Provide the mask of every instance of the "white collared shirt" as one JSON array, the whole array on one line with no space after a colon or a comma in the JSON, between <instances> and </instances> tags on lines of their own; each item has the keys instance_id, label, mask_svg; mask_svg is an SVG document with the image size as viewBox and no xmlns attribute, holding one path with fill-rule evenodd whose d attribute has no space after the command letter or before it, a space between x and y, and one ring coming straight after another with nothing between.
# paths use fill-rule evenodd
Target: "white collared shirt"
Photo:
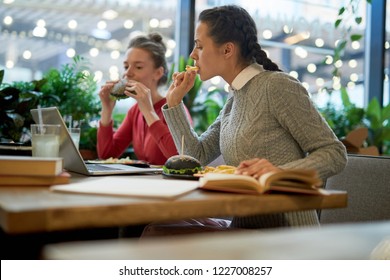
<instances>
[{"instance_id":1,"label":"white collared shirt","mask_svg":"<svg viewBox=\"0 0 390 280\"><path fill-rule=\"evenodd\" d=\"M231 92L234 90L239 90L249 81L255 76L260 73L264 71L265 71L262 65L255 63L253 63L241 71L236 77L233 81L231 86L229 86L229 91Z\"/></svg>"}]
</instances>

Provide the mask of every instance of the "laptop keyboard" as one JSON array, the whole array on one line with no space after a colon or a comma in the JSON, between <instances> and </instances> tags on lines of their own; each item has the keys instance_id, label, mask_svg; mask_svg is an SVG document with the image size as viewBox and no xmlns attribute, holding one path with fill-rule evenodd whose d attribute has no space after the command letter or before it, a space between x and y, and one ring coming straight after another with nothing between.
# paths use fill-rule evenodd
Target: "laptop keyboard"
<instances>
[{"instance_id":1,"label":"laptop keyboard","mask_svg":"<svg viewBox=\"0 0 390 280\"><path fill-rule=\"evenodd\" d=\"M118 168L115 168L102 165L96 164L86 164L87 167L89 171L103 171L118 170Z\"/></svg>"}]
</instances>

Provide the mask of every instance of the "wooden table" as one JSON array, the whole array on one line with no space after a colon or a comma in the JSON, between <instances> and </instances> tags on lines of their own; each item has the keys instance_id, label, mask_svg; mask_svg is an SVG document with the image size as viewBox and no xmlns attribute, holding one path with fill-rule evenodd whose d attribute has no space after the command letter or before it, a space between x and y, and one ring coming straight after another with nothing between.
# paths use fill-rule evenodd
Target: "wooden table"
<instances>
[{"instance_id":1,"label":"wooden table","mask_svg":"<svg viewBox=\"0 0 390 280\"><path fill-rule=\"evenodd\" d=\"M270 194L258 196L211 192L195 190L174 200L147 198L123 197L71 194L51 192L47 187L0 187L0 226L6 234L21 234L92 228L97 228L144 224L151 222L165 221L201 217L219 217L252 215L312 209L339 208L347 206L347 193L340 191L334 191L328 196L293 195L279 194ZM91 177L77 176L72 177L73 182L80 180L91 180ZM146 175L156 180L162 180L161 175Z\"/></svg>"},{"instance_id":2,"label":"wooden table","mask_svg":"<svg viewBox=\"0 0 390 280\"><path fill-rule=\"evenodd\" d=\"M390 259L390 221L383 222L328 225L319 227L299 228L282 228L270 230L248 230L187 236L148 238L144 240L121 239L117 240L76 242L53 244L46 246L43 253L45 259L80 259L97 260L101 259L126 260L156 260L160 259L171 260L299 260L356 260L379 259Z\"/></svg>"}]
</instances>

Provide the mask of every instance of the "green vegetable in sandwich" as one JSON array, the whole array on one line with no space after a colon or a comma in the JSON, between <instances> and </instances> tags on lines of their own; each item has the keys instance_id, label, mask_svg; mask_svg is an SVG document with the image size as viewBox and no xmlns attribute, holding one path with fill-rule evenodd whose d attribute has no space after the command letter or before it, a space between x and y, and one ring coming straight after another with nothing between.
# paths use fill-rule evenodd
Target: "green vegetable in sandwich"
<instances>
[{"instance_id":1,"label":"green vegetable in sandwich","mask_svg":"<svg viewBox=\"0 0 390 280\"><path fill-rule=\"evenodd\" d=\"M169 158L168 158L163 167L163 171L165 174L184 175L192 175L202 170L201 164L200 164L199 160L198 160L193 157L186 155L176 155Z\"/></svg>"}]
</instances>

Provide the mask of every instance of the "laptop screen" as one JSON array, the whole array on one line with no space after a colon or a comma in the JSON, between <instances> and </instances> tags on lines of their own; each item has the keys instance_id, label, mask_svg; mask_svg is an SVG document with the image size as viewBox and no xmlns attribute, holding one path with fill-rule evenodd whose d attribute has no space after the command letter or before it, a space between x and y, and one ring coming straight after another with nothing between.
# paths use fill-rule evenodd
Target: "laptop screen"
<instances>
[{"instance_id":1,"label":"laptop screen","mask_svg":"<svg viewBox=\"0 0 390 280\"><path fill-rule=\"evenodd\" d=\"M43 123L50 124L57 124L61 125L60 148L59 156L64 159L64 167L66 170L87 175L106 175L150 173L152 174L161 173L162 169L158 167L154 168L145 168L123 165L110 165L100 164L108 168L93 171L89 170L73 141L69 133L65 123L57 107L49 107L45 108L41 108L42 118ZM38 109L32 109L31 113L34 120L37 124L39 119L38 114Z\"/></svg>"},{"instance_id":2,"label":"laptop screen","mask_svg":"<svg viewBox=\"0 0 390 280\"><path fill-rule=\"evenodd\" d=\"M57 124L61 125L60 148L59 154L64 160L64 168L68 170L84 174L89 173L85 165L82 157L74 143L68 131L65 123L57 107L48 107L46 108L41 108L42 115L42 119L43 123L48 124ZM31 112L33 119L37 124L39 119L37 109L32 109Z\"/></svg>"}]
</instances>

